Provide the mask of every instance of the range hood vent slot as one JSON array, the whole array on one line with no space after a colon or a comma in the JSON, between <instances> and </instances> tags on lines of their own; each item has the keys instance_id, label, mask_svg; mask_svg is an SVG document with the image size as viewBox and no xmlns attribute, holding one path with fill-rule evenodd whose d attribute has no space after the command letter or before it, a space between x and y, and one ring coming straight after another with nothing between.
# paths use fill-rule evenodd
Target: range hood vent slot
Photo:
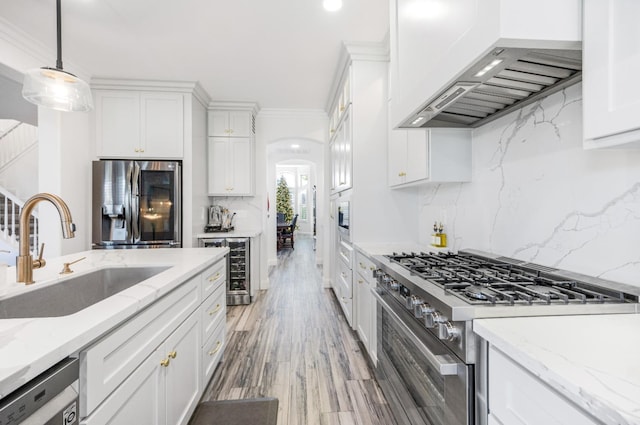
<instances>
[{"instance_id":1,"label":"range hood vent slot","mask_svg":"<svg viewBox=\"0 0 640 425\"><path fill-rule=\"evenodd\" d=\"M468 68L457 81L409 117L400 127L405 128L434 127L464 127L475 128L526 105L549 95L581 80L581 50L554 50L502 48L496 48L488 55Z\"/></svg>"}]
</instances>

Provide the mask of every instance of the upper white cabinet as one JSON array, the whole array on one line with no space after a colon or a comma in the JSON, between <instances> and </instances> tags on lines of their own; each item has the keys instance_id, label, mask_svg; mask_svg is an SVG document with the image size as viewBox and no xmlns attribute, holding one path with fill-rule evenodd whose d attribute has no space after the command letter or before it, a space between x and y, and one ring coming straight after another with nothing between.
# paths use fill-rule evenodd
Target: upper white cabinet
<instances>
[{"instance_id":1,"label":"upper white cabinet","mask_svg":"<svg viewBox=\"0 0 640 425\"><path fill-rule=\"evenodd\" d=\"M351 100L351 67L347 67L344 75L339 85L333 107L330 112L329 127L331 162L331 192L335 193L352 188L352 139Z\"/></svg>"},{"instance_id":2,"label":"upper white cabinet","mask_svg":"<svg viewBox=\"0 0 640 425\"><path fill-rule=\"evenodd\" d=\"M255 133L255 118L251 111L230 111L210 110L208 114L209 132L209 136L236 137L252 137Z\"/></svg>"},{"instance_id":3,"label":"upper white cabinet","mask_svg":"<svg viewBox=\"0 0 640 425\"><path fill-rule=\"evenodd\" d=\"M253 163L253 143L252 138L224 137L209 137L208 144L208 161L209 167L208 186L209 196L253 196Z\"/></svg>"},{"instance_id":4,"label":"upper white cabinet","mask_svg":"<svg viewBox=\"0 0 640 425\"><path fill-rule=\"evenodd\" d=\"M635 82L640 72L640 28L637 19L640 14L640 2L633 0L584 0L583 83L583 108L584 148L611 147L640 148L640 86Z\"/></svg>"},{"instance_id":5,"label":"upper white cabinet","mask_svg":"<svg viewBox=\"0 0 640 425\"><path fill-rule=\"evenodd\" d=\"M465 129L432 128L426 129L392 130L389 138L388 173L388 185L394 187L399 187L411 184L434 182L466 182L471 180L471 130Z\"/></svg>"},{"instance_id":6,"label":"upper white cabinet","mask_svg":"<svg viewBox=\"0 0 640 425\"><path fill-rule=\"evenodd\" d=\"M253 103L229 102L211 102L208 113L208 192L210 196L254 196L254 170L255 166L254 151L255 117L257 110L257 105Z\"/></svg>"},{"instance_id":7,"label":"upper white cabinet","mask_svg":"<svg viewBox=\"0 0 640 425\"><path fill-rule=\"evenodd\" d=\"M392 112L391 123L394 128L415 112L427 101L431 100L454 81L469 66L485 55L494 47L578 48L581 40L581 0L558 1L554 0L529 1L525 0L460 0L456 1L444 0L423 1L407 0L390 0L390 16L391 90Z\"/></svg>"},{"instance_id":8,"label":"upper white cabinet","mask_svg":"<svg viewBox=\"0 0 640 425\"><path fill-rule=\"evenodd\" d=\"M94 89L95 105L95 123L97 156L104 158L138 158L161 159L182 159L183 153L185 127L184 122L184 93L128 90L112 90Z\"/></svg>"}]
</instances>

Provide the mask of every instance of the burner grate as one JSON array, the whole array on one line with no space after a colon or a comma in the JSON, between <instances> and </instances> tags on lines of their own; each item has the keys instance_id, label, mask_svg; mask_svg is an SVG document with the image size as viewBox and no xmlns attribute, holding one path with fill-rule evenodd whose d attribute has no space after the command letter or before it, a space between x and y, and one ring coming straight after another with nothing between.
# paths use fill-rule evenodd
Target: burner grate
<instances>
[{"instance_id":1,"label":"burner grate","mask_svg":"<svg viewBox=\"0 0 640 425\"><path fill-rule=\"evenodd\" d=\"M472 304L505 305L618 303L626 301L623 293L601 292L589 285L584 285L577 281L565 280L549 273L558 269L528 264L524 266L518 263L493 260L468 254L438 253L421 253L395 253L386 257L405 268L412 274L444 288L445 293L454 295Z\"/></svg>"}]
</instances>

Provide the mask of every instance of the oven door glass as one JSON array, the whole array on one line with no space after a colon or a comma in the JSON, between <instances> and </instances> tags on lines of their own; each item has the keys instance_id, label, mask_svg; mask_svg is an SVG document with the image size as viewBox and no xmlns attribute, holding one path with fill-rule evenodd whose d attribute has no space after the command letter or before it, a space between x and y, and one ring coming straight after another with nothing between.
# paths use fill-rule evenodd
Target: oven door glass
<instances>
[{"instance_id":1,"label":"oven door glass","mask_svg":"<svg viewBox=\"0 0 640 425\"><path fill-rule=\"evenodd\" d=\"M420 324L415 321L412 315L402 308L390 307L397 302L388 296L380 295L374 292L377 302L378 362L376 376L389 402L397 422L402 425L468 425L472 410L471 399L473 371L456 357L449 353L445 346L425 329L420 329Z\"/></svg>"}]
</instances>

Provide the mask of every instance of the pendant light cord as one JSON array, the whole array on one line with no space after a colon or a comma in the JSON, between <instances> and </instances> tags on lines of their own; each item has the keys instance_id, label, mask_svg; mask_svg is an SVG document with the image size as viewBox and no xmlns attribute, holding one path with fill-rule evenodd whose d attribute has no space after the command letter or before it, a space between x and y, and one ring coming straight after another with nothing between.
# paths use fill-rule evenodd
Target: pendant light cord
<instances>
[{"instance_id":1,"label":"pendant light cord","mask_svg":"<svg viewBox=\"0 0 640 425\"><path fill-rule=\"evenodd\" d=\"M57 6L57 50L56 69L63 70L62 55L62 44L61 39L62 41L61 32L61 0L56 0Z\"/></svg>"}]
</instances>

